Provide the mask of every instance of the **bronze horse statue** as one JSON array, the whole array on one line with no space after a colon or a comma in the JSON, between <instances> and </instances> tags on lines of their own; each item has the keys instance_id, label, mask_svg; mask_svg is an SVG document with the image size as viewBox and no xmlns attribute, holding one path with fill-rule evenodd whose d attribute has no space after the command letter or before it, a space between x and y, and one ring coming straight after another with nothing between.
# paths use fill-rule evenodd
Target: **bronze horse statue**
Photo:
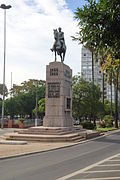
<instances>
[{"instance_id":1,"label":"bronze horse statue","mask_svg":"<svg viewBox=\"0 0 120 180\"><path fill-rule=\"evenodd\" d=\"M54 50L55 54L55 62L57 59L57 55L59 55L61 59L61 62L63 62L65 57L66 49L66 47L64 39L64 34L65 33L61 32L61 28L59 28L59 33L56 28L54 31L54 37L55 41L51 50L53 52Z\"/></svg>"}]
</instances>

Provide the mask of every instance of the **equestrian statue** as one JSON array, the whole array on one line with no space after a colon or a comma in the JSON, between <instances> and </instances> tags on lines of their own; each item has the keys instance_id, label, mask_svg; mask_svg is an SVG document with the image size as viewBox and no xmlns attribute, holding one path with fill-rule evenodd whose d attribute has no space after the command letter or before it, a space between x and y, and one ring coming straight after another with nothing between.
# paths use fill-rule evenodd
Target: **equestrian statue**
<instances>
[{"instance_id":1,"label":"equestrian statue","mask_svg":"<svg viewBox=\"0 0 120 180\"><path fill-rule=\"evenodd\" d=\"M64 32L62 32L60 26L57 31L57 29L52 30L54 31L54 37L55 41L52 48L51 49L52 53L54 50L55 54L55 62L57 59L57 55L60 55L61 61L62 63L64 61L66 50L66 48L64 36Z\"/></svg>"}]
</instances>

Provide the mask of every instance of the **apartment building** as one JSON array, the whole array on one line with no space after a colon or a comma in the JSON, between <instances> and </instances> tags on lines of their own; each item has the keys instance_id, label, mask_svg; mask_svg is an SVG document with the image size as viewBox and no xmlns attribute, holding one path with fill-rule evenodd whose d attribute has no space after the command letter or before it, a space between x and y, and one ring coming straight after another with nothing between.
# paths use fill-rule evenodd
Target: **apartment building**
<instances>
[{"instance_id":1,"label":"apartment building","mask_svg":"<svg viewBox=\"0 0 120 180\"><path fill-rule=\"evenodd\" d=\"M82 45L81 54L81 75L85 80L89 82L92 81L92 53L87 49L83 46ZM100 63L99 61L95 63L94 64L94 82L95 84L99 84L100 86L101 92L102 90L102 85L103 87L102 82L103 76L100 69Z\"/></svg>"},{"instance_id":2,"label":"apartment building","mask_svg":"<svg viewBox=\"0 0 120 180\"><path fill-rule=\"evenodd\" d=\"M92 53L87 49L83 46L82 45L81 52L81 75L85 80L89 82L92 81ZM103 74L101 73L100 66L100 62L98 61L96 62L94 62L94 82L97 86L97 83L100 87L102 93L103 91ZM104 97L108 99L110 102L111 98L111 89L110 85L106 82L105 81L104 88ZM112 84L112 99L114 103L115 94L114 91L114 87Z\"/></svg>"}]
</instances>

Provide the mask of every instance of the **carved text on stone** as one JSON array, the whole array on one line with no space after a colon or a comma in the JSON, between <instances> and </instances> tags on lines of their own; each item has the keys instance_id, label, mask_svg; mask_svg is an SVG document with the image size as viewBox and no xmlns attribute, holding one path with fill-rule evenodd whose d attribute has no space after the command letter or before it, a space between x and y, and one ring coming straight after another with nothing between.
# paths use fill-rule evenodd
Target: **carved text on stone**
<instances>
[{"instance_id":1,"label":"carved text on stone","mask_svg":"<svg viewBox=\"0 0 120 180\"><path fill-rule=\"evenodd\" d=\"M48 98L59 98L60 96L60 83L56 82L57 83L48 83Z\"/></svg>"},{"instance_id":2,"label":"carved text on stone","mask_svg":"<svg viewBox=\"0 0 120 180\"><path fill-rule=\"evenodd\" d=\"M58 68L51 68L50 71L50 76L58 76Z\"/></svg>"}]
</instances>

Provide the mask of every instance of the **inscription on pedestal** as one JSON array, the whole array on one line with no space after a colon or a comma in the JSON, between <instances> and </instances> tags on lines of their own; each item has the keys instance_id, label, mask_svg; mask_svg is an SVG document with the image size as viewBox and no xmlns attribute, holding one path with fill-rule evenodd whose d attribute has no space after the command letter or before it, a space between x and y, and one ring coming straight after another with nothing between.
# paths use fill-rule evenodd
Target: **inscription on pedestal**
<instances>
[{"instance_id":1,"label":"inscription on pedestal","mask_svg":"<svg viewBox=\"0 0 120 180\"><path fill-rule=\"evenodd\" d=\"M45 101L46 99L45 106L45 116L43 122L43 126L46 127L55 127L68 128L68 127L72 128L73 126L72 107L72 71L69 66L66 65L62 62L50 62L48 66L47 64L46 79L46 96Z\"/></svg>"},{"instance_id":2,"label":"inscription on pedestal","mask_svg":"<svg viewBox=\"0 0 120 180\"><path fill-rule=\"evenodd\" d=\"M57 83L48 83L48 98L59 98L60 96L60 83L56 82Z\"/></svg>"},{"instance_id":3,"label":"inscription on pedestal","mask_svg":"<svg viewBox=\"0 0 120 180\"><path fill-rule=\"evenodd\" d=\"M51 68L50 71L50 76L58 76L58 68Z\"/></svg>"}]
</instances>

